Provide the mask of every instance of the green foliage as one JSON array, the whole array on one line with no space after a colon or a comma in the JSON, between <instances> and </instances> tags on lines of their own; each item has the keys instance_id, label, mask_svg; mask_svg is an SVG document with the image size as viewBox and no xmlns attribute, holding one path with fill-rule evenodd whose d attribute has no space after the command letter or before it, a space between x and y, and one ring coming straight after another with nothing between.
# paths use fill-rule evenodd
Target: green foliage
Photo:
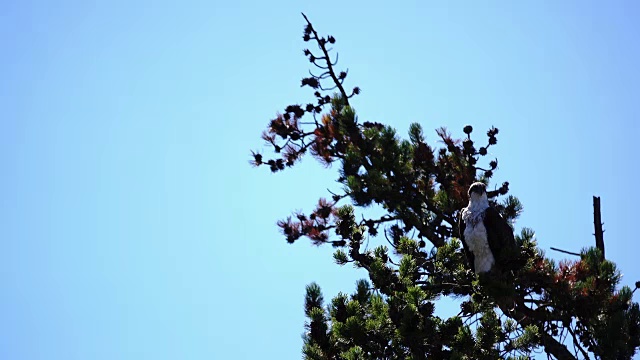
<instances>
[{"instance_id":1,"label":"green foliage","mask_svg":"<svg viewBox=\"0 0 640 360\"><path fill-rule=\"evenodd\" d=\"M544 351L558 360L591 357L603 359L631 359L640 345L640 307L633 301L631 288L619 286L621 275L613 262L604 259L597 248L584 249L578 259L553 262L538 248L533 229L525 228L515 235L517 247L509 260L517 264L512 271L494 271L477 275L471 270L458 239L459 210L467 205L467 189L475 180L490 184L497 167L497 159L484 161L489 147L497 144L498 128L488 129L486 145L472 139L473 126L464 126L462 139L455 139L444 127L436 130L440 149L428 144L420 124L410 124L408 140L401 139L393 128L379 123L360 122L350 99L361 92L356 86L349 94L343 86L347 73L335 70L336 63L329 61L327 43L336 42L334 37L321 37L308 22L302 39L314 42L323 56L304 50L311 62L325 71L323 75L303 79L302 84L317 90L334 86L336 93L328 95L315 91L316 104L292 105L270 122L262 138L282 157L268 160L256 152L252 164L278 172L295 165L308 151L324 165L337 164L342 193L332 195L330 200L321 199L310 214L298 213L278 223L289 244L307 236L314 244L329 244L335 247L333 257L338 266L351 263L367 272L370 281L360 279L353 294L338 293L326 308L320 287L314 283L307 286L304 307L306 317L303 354L308 359L528 359L534 351ZM508 195L509 183L505 182L488 194L492 203L512 225L524 209L516 196ZM436 315L436 301L446 295L460 302L460 313L445 320ZM366 218L355 211L372 206L385 214L378 218ZM369 250L360 249L365 241L387 241ZM312 116L311 129L303 129L301 117ZM329 79L334 82L331 86L321 85Z\"/></svg>"},{"instance_id":2,"label":"green foliage","mask_svg":"<svg viewBox=\"0 0 640 360\"><path fill-rule=\"evenodd\" d=\"M500 205L499 209L501 210L502 216L510 222L514 222L519 216L523 210L523 206L519 200L515 197L513 195L509 195Z\"/></svg>"},{"instance_id":3,"label":"green foliage","mask_svg":"<svg viewBox=\"0 0 640 360\"><path fill-rule=\"evenodd\" d=\"M336 263L336 264L340 265L344 265L350 261L348 258L348 255L341 249L339 249L335 251L333 256Z\"/></svg>"}]
</instances>

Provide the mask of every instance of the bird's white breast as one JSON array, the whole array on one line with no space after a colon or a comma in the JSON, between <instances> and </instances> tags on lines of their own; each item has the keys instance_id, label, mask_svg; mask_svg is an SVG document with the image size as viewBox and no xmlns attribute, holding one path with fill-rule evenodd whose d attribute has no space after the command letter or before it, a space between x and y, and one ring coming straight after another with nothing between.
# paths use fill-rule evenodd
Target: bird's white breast
<instances>
[{"instance_id":1,"label":"bird's white breast","mask_svg":"<svg viewBox=\"0 0 640 360\"><path fill-rule=\"evenodd\" d=\"M474 226L472 221L469 220L475 216L472 215L465 220L464 240L470 251L474 254L475 272L477 273L490 271L494 264L495 260L488 243L486 229L482 220L478 221Z\"/></svg>"}]
</instances>

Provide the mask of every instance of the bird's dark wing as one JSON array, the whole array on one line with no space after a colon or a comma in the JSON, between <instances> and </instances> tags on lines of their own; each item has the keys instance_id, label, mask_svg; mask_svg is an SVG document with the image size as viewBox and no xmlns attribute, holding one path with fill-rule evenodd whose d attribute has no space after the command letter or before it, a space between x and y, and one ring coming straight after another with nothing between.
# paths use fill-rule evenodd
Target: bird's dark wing
<instances>
[{"instance_id":1,"label":"bird's dark wing","mask_svg":"<svg viewBox=\"0 0 640 360\"><path fill-rule=\"evenodd\" d=\"M464 233L466 226L466 225L462 217L462 211L460 211L459 214L459 238L462 243L465 255L466 255L470 269L475 272L474 257L474 256L469 249L465 241L464 237Z\"/></svg>"},{"instance_id":2,"label":"bird's dark wing","mask_svg":"<svg viewBox=\"0 0 640 360\"><path fill-rule=\"evenodd\" d=\"M502 266L509 264L517 258L517 247L515 241L513 230L506 220L505 220L495 208L490 207L485 211L484 218L484 222L487 232L487 239L492 252L493 253L497 263Z\"/></svg>"}]
</instances>

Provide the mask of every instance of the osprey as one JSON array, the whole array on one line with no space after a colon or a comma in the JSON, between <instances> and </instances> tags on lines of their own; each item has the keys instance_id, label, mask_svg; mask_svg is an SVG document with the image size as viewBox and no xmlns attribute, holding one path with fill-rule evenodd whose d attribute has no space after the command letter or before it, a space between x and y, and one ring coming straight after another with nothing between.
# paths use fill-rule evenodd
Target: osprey
<instances>
[{"instance_id":1,"label":"osprey","mask_svg":"<svg viewBox=\"0 0 640 360\"><path fill-rule=\"evenodd\" d=\"M469 204L466 208L462 209L459 224L460 237L471 268L477 273L489 272L493 267L503 268L514 260L516 246L512 229L505 219L499 214L497 210L489 205L486 190L486 185L480 182L476 182L471 185L468 191L469 199Z\"/></svg>"}]
</instances>

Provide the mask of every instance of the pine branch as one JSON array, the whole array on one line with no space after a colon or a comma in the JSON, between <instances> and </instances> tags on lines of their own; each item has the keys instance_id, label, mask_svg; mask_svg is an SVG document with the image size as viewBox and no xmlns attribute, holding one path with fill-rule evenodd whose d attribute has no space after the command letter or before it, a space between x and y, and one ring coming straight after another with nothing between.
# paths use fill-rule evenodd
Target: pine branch
<instances>
[{"instance_id":1,"label":"pine branch","mask_svg":"<svg viewBox=\"0 0 640 360\"><path fill-rule=\"evenodd\" d=\"M511 318L519 323L524 328L530 325L536 325L539 323L544 323L544 319L539 319L539 315L522 303L516 303L515 308L511 309L506 304L499 304L500 309ZM568 350L566 346L559 342L552 336L541 330L541 343L544 347L546 351L554 356L559 360L576 360L576 357Z\"/></svg>"},{"instance_id":2,"label":"pine branch","mask_svg":"<svg viewBox=\"0 0 640 360\"><path fill-rule=\"evenodd\" d=\"M349 98L341 82L336 75L335 71L334 71L332 62L330 60L329 54L327 48L326 48L324 39L320 38L317 32L313 27L306 15L303 12L302 15L306 21L312 32L316 41L319 47L322 51L327 65L327 70L329 73L336 86L339 90L347 106L349 106L348 98Z\"/></svg>"}]
</instances>

